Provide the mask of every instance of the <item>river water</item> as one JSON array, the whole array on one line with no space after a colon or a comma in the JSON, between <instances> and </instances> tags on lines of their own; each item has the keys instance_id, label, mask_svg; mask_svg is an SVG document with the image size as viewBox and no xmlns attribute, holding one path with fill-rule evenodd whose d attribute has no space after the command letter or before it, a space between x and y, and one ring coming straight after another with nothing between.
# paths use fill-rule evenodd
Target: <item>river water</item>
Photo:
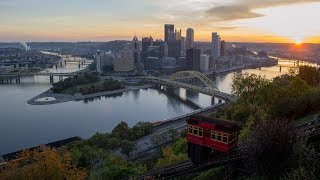
<instances>
[{"instance_id":1,"label":"river water","mask_svg":"<svg viewBox=\"0 0 320 180\"><path fill-rule=\"evenodd\" d=\"M175 96L171 93L156 90L151 88L122 93L116 95L104 97L83 101L69 102L45 106L34 106L26 104L28 100L50 88L49 77L42 77L36 76L23 78L20 84L4 84L0 85L0 154L2 154L34 146L75 136L80 136L84 138L88 138L97 132L110 132L120 121L125 121L131 126L140 121L149 121L153 122L184 114L192 111L200 107L209 106L212 102L211 97L201 94L190 92L183 89L175 90ZM254 73L264 75L269 79L288 72L287 68L282 68L281 74L278 67L271 67L258 70L253 69L247 70L243 70L242 72ZM216 77L215 82L220 90L224 92L230 93L233 73L230 73ZM70 72L79 70L78 64L70 64L57 68L47 69L52 72ZM185 98L193 102L185 101ZM195 103L199 107L195 107Z\"/></svg>"}]
</instances>

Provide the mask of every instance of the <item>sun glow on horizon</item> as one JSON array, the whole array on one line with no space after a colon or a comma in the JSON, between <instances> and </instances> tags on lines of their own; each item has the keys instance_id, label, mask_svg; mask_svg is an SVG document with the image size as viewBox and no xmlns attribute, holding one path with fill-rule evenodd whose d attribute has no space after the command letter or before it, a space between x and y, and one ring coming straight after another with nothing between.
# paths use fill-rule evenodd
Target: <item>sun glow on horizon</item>
<instances>
[{"instance_id":1,"label":"sun glow on horizon","mask_svg":"<svg viewBox=\"0 0 320 180\"><path fill-rule=\"evenodd\" d=\"M320 17L320 3L309 3L305 4L299 4L288 6L282 6L269 8L257 9L254 11L265 16L257 18L243 20L239 22L239 25L246 26L250 28L254 28L258 32L263 32L264 34L268 34L268 39L275 39L279 38L291 43L300 44L307 42L314 42L317 38L320 33L320 22L314 19L316 17Z\"/></svg>"}]
</instances>

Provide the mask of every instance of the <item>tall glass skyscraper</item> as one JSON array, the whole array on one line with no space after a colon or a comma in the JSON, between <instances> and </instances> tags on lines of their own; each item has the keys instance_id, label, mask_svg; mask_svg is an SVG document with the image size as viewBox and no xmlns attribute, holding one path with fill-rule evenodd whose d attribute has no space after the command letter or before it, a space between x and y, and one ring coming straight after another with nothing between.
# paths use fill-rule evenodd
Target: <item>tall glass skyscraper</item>
<instances>
[{"instance_id":1,"label":"tall glass skyscraper","mask_svg":"<svg viewBox=\"0 0 320 180\"><path fill-rule=\"evenodd\" d=\"M194 30L192 28L188 28L186 34L186 49L189 49L194 47Z\"/></svg>"},{"instance_id":2,"label":"tall glass skyscraper","mask_svg":"<svg viewBox=\"0 0 320 180\"><path fill-rule=\"evenodd\" d=\"M219 33L213 32L212 35L212 39L211 54L213 58L217 58L221 56L221 39L219 35L217 34Z\"/></svg>"}]
</instances>

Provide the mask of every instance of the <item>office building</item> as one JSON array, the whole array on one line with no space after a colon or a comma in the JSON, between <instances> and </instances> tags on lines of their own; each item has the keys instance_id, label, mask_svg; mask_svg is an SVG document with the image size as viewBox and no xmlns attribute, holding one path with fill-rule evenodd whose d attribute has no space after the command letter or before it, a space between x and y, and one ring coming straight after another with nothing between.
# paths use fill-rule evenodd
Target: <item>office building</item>
<instances>
[{"instance_id":1,"label":"office building","mask_svg":"<svg viewBox=\"0 0 320 180\"><path fill-rule=\"evenodd\" d=\"M143 37L142 40L142 50L141 52L142 60L144 63L145 59L149 56L147 55L149 46L153 46L153 39L150 35L150 37Z\"/></svg>"},{"instance_id":2,"label":"office building","mask_svg":"<svg viewBox=\"0 0 320 180\"><path fill-rule=\"evenodd\" d=\"M184 56L185 57L180 57L177 59L177 63L175 64L177 64L177 68L179 71L183 71L188 70L187 66L186 57Z\"/></svg>"},{"instance_id":3,"label":"office building","mask_svg":"<svg viewBox=\"0 0 320 180\"><path fill-rule=\"evenodd\" d=\"M178 32L178 30L175 30L175 39L177 40L181 40L182 36L181 32L181 28Z\"/></svg>"},{"instance_id":4,"label":"office building","mask_svg":"<svg viewBox=\"0 0 320 180\"><path fill-rule=\"evenodd\" d=\"M206 54L201 54L200 57L200 72L205 73L209 72L209 60L210 56Z\"/></svg>"},{"instance_id":5,"label":"office building","mask_svg":"<svg viewBox=\"0 0 320 180\"><path fill-rule=\"evenodd\" d=\"M186 38L185 37L181 37L181 56L186 56Z\"/></svg>"},{"instance_id":6,"label":"office building","mask_svg":"<svg viewBox=\"0 0 320 180\"><path fill-rule=\"evenodd\" d=\"M96 71L99 73L101 73L109 71L113 71L113 66L115 57L113 53L110 52L112 51L106 52L101 52L99 50L95 56L96 62Z\"/></svg>"},{"instance_id":7,"label":"office building","mask_svg":"<svg viewBox=\"0 0 320 180\"><path fill-rule=\"evenodd\" d=\"M221 55L221 39L219 35L217 33L213 32L212 35L211 53L212 57L215 58L219 58Z\"/></svg>"},{"instance_id":8,"label":"office building","mask_svg":"<svg viewBox=\"0 0 320 180\"><path fill-rule=\"evenodd\" d=\"M158 39L154 41L153 42L153 46L158 46L159 48L160 54L159 58L168 57L168 47L167 42L165 42L159 39Z\"/></svg>"},{"instance_id":9,"label":"office building","mask_svg":"<svg viewBox=\"0 0 320 180\"><path fill-rule=\"evenodd\" d=\"M144 69L147 71L153 70L151 71L157 71L161 70L161 59L157 57L147 57L144 65Z\"/></svg>"},{"instance_id":10,"label":"office building","mask_svg":"<svg viewBox=\"0 0 320 180\"><path fill-rule=\"evenodd\" d=\"M220 56L227 56L226 42L224 41L225 40L221 41L221 51Z\"/></svg>"},{"instance_id":11,"label":"office building","mask_svg":"<svg viewBox=\"0 0 320 180\"><path fill-rule=\"evenodd\" d=\"M150 57L156 57L161 58L161 51L160 46L149 46L147 52L146 56L147 58Z\"/></svg>"},{"instance_id":12,"label":"office building","mask_svg":"<svg viewBox=\"0 0 320 180\"><path fill-rule=\"evenodd\" d=\"M170 57L177 58L181 56L181 40L174 40L167 42L168 44L168 57Z\"/></svg>"},{"instance_id":13,"label":"office building","mask_svg":"<svg viewBox=\"0 0 320 180\"><path fill-rule=\"evenodd\" d=\"M194 47L194 30L192 28L188 28L186 34L186 49L189 49Z\"/></svg>"},{"instance_id":14,"label":"office building","mask_svg":"<svg viewBox=\"0 0 320 180\"><path fill-rule=\"evenodd\" d=\"M167 42L175 40L175 38L174 25L170 24L165 24L165 33L164 31L165 37L165 41Z\"/></svg>"},{"instance_id":15,"label":"office building","mask_svg":"<svg viewBox=\"0 0 320 180\"><path fill-rule=\"evenodd\" d=\"M200 49L192 48L191 49L187 49L186 56L186 62L188 70L200 71L200 57L201 51Z\"/></svg>"},{"instance_id":16,"label":"office building","mask_svg":"<svg viewBox=\"0 0 320 180\"><path fill-rule=\"evenodd\" d=\"M163 58L162 61L162 72L166 74L171 74L175 72L176 70L176 60L175 58L165 57L167 58Z\"/></svg>"},{"instance_id":17,"label":"office building","mask_svg":"<svg viewBox=\"0 0 320 180\"><path fill-rule=\"evenodd\" d=\"M114 62L114 71L117 72L129 72L134 70L134 59L133 52L130 50L121 50L120 52L116 54Z\"/></svg>"},{"instance_id":18,"label":"office building","mask_svg":"<svg viewBox=\"0 0 320 180\"><path fill-rule=\"evenodd\" d=\"M137 37L135 35L132 41L132 45L131 43L132 47L131 48L133 52L134 62L134 64L136 67L140 65L141 63L141 50L139 41Z\"/></svg>"}]
</instances>

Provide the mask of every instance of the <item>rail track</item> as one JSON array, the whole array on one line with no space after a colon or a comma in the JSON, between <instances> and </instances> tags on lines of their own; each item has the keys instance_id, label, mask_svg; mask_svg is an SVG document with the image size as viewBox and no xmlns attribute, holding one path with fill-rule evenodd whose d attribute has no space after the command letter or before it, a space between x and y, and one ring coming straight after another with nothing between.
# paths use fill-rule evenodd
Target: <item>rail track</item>
<instances>
[{"instance_id":1,"label":"rail track","mask_svg":"<svg viewBox=\"0 0 320 180\"><path fill-rule=\"evenodd\" d=\"M161 168L139 175L136 179L141 180L155 179L168 178L176 177L181 175L190 174L203 171L211 168L227 164L234 163L244 160L246 158L243 152L243 147L245 147L245 143L239 143L237 149L232 153L228 155L219 157L202 164L198 165L194 165L190 160L183 161L177 164L172 165ZM320 115L316 115L314 120L309 123L297 126L296 131L300 134L308 136L310 138L320 135Z\"/></svg>"}]
</instances>

